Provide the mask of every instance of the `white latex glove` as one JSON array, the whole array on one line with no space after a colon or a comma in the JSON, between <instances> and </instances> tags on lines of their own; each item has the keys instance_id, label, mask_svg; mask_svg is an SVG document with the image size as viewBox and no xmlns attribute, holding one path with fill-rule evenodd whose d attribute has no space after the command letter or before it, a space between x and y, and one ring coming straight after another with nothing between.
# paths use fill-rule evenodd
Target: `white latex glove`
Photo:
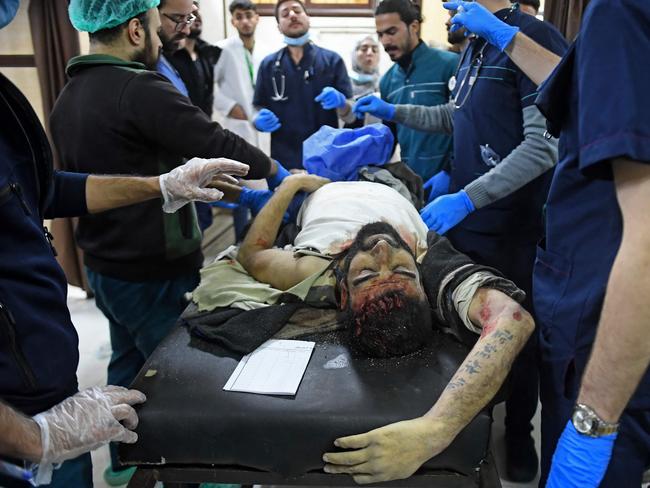
<instances>
[{"instance_id":1,"label":"white latex glove","mask_svg":"<svg viewBox=\"0 0 650 488\"><path fill-rule=\"evenodd\" d=\"M75 458L84 453L95 449L109 442L136 443L138 435L131 431L137 427L138 417L132 405L146 402L146 395L136 390L130 390L117 386L110 385L103 387L93 387L78 393L48 410L32 417L40 428L42 451L42 457L38 464L37 472L34 484L45 484L50 482L54 464Z\"/></svg>"},{"instance_id":2,"label":"white latex glove","mask_svg":"<svg viewBox=\"0 0 650 488\"><path fill-rule=\"evenodd\" d=\"M163 210L168 213L173 213L191 201L213 202L219 200L223 197L223 193L215 188L206 188L214 179L237 183L230 175L245 176L249 169L248 165L226 158L207 159L193 158L186 163L159 177L160 187L164 202Z\"/></svg>"}]
</instances>

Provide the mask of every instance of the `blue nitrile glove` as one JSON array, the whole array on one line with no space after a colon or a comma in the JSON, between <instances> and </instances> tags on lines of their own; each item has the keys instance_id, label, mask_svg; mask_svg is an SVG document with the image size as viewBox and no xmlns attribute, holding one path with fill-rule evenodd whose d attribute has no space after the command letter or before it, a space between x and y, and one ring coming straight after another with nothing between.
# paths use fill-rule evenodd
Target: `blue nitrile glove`
<instances>
[{"instance_id":1,"label":"blue nitrile glove","mask_svg":"<svg viewBox=\"0 0 650 488\"><path fill-rule=\"evenodd\" d=\"M271 111L267 109L261 109L255 119L254 122L255 127L260 131L265 132L273 132L277 130L282 126L277 116Z\"/></svg>"},{"instance_id":2,"label":"blue nitrile glove","mask_svg":"<svg viewBox=\"0 0 650 488\"><path fill-rule=\"evenodd\" d=\"M569 420L558 442L553 458L550 472L546 488L597 488L606 472L617 435L616 433L601 437L595 438L580 434L575 429L573 423Z\"/></svg>"},{"instance_id":3,"label":"blue nitrile glove","mask_svg":"<svg viewBox=\"0 0 650 488\"><path fill-rule=\"evenodd\" d=\"M508 45L519 31L518 27L509 25L499 19L478 2L456 1L443 3L445 9L454 10L458 12L451 20L452 25L451 32L452 32L464 27L470 32L483 38L503 52Z\"/></svg>"},{"instance_id":4,"label":"blue nitrile glove","mask_svg":"<svg viewBox=\"0 0 650 488\"><path fill-rule=\"evenodd\" d=\"M314 100L320 103L323 109L327 110L343 108L346 104L346 99L344 95L333 87L327 86L321 92Z\"/></svg>"},{"instance_id":5,"label":"blue nitrile glove","mask_svg":"<svg viewBox=\"0 0 650 488\"><path fill-rule=\"evenodd\" d=\"M424 190L429 190L429 194L428 198L427 203L430 203L438 197L446 194L449 192L450 180L450 176L448 172L443 170L437 173L426 182L423 186Z\"/></svg>"},{"instance_id":6,"label":"blue nitrile glove","mask_svg":"<svg viewBox=\"0 0 650 488\"><path fill-rule=\"evenodd\" d=\"M268 177L266 178L269 189L273 191L281 184L283 180L291 174L287 169L283 167L279 161L275 160L274 161L277 167L277 173L273 176Z\"/></svg>"},{"instance_id":7,"label":"blue nitrile glove","mask_svg":"<svg viewBox=\"0 0 650 488\"><path fill-rule=\"evenodd\" d=\"M291 222L295 223L300 209L305 199L307 198L308 194L304 192L298 192L289 205L286 213L285 214L285 222Z\"/></svg>"},{"instance_id":8,"label":"blue nitrile glove","mask_svg":"<svg viewBox=\"0 0 650 488\"><path fill-rule=\"evenodd\" d=\"M383 120L393 120L395 113L395 106L384 101L374 95L366 95L357 101L352 110L356 117L360 119L363 118L366 113L368 113Z\"/></svg>"},{"instance_id":9,"label":"blue nitrile glove","mask_svg":"<svg viewBox=\"0 0 650 488\"><path fill-rule=\"evenodd\" d=\"M441 235L445 233L464 219L468 215L475 210L474 204L464 190L462 190L456 193L440 196L421 210L420 214L429 229L434 231Z\"/></svg>"},{"instance_id":10,"label":"blue nitrile glove","mask_svg":"<svg viewBox=\"0 0 650 488\"><path fill-rule=\"evenodd\" d=\"M273 192L269 190L258 190L242 187L237 203L250 209L254 215L258 213L270 199L273 195Z\"/></svg>"}]
</instances>

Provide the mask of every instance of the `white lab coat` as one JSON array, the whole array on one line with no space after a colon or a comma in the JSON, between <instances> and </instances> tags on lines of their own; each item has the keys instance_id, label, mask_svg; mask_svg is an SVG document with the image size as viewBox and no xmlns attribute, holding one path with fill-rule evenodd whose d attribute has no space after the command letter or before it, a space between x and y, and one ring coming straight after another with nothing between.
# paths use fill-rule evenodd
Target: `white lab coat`
<instances>
[{"instance_id":1,"label":"white lab coat","mask_svg":"<svg viewBox=\"0 0 650 488\"><path fill-rule=\"evenodd\" d=\"M270 150L270 139L269 135L256 130L252 122L256 114L253 104L254 89L246 59L247 52L240 37L236 35L220 41L217 45L223 50L215 68L214 81L215 79L214 102L215 115L225 128L239 135L250 143L258 147L269 154ZM257 71L263 58L260 49L256 47L250 57L253 68L253 80L257 79ZM230 118L228 115L236 103L242 107L248 117L247 121Z\"/></svg>"}]
</instances>

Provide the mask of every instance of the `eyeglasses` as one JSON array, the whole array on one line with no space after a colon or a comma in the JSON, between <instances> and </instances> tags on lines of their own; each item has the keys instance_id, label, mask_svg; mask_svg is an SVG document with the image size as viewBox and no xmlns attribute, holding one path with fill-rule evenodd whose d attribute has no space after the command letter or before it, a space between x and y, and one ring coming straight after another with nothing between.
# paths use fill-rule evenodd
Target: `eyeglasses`
<instances>
[{"instance_id":1,"label":"eyeglasses","mask_svg":"<svg viewBox=\"0 0 650 488\"><path fill-rule=\"evenodd\" d=\"M161 14L166 17L170 20L175 23L175 31L178 32L182 31L185 27L193 24L197 17L193 14L189 14L185 16L180 15L182 14L177 14L174 16L164 13ZM182 20L178 20L179 17Z\"/></svg>"}]
</instances>

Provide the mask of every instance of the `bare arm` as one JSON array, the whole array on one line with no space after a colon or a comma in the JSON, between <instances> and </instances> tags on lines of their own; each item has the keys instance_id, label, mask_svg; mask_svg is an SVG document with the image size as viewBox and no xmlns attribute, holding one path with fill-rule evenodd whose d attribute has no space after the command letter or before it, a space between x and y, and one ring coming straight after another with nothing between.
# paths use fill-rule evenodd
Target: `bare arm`
<instances>
[{"instance_id":1,"label":"bare arm","mask_svg":"<svg viewBox=\"0 0 650 488\"><path fill-rule=\"evenodd\" d=\"M326 473L351 473L356 483L364 484L410 477L425 461L445 450L458 434L495 395L506 377L515 358L534 329L532 317L513 300L497 290L481 288L475 295L470 306L470 317L473 322L482 326L483 333L434 406L422 417L389 425L364 434L337 439L334 444L338 447L357 450L341 453L328 453L324 455Z\"/></svg>"},{"instance_id":2,"label":"bare arm","mask_svg":"<svg viewBox=\"0 0 650 488\"><path fill-rule=\"evenodd\" d=\"M556 68L560 61L561 57L543 47L529 37L519 31L510 44L506 47L505 52L512 60L536 85L540 85L552 72Z\"/></svg>"},{"instance_id":3,"label":"bare arm","mask_svg":"<svg viewBox=\"0 0 650 488\"><path fill-rule=\"evenodd\" d=\"M650 169L647 164L642 164L620 159L613 162L616 191L623 218L624 231L622 241L610 275L599 326L592 353L584 374L578 402L591 406L605 421L616 422L638 385L650 362L650 336L648 329L650 321L650 304L647 297L650 292L650 274L648 270L650 259L650 217L647 211L650 200Z\"/></svg>"},{"instance_id":4,"label":"bare arm","mask_svg":"<svg viewBox=\"0 0 650 488\"><path fill-rule=\"evenodd\" d=\"M90 175L87 180L86 187L86 200L89 213L96 213L120 207L143 202L152 199L161 197L161 191L158 177L130 177L100 176Z\"/></svg>"},{"instance_id":5,"label":"bare arm","mask_svg":"<svg viewBox=\"0 0 650 488\"><path fill-rule=\"evenodd\" d=\"M311 256L295 258L292 252L272 247L278 233L283 216L294 196L300 191L307 191L311 192L330 181L314 175L300 174L290 176L285 179L272 197L259 213L253 222L239 250L237 259L249 274L259 281L265 283L282 290L288 289L308 277L321 267L322 259Z\"/></svg>"},{"instance_id":6,"label":"bare arm","mask_svg":"<svg viewBox=\"0 0 650 488\"><path fill-rule=\"evenodd\" d=\"M21 459L37 462L42 458L42 452L40 429L36 422L0 402L0 454Z\"/></svg>"}]
</instances>

